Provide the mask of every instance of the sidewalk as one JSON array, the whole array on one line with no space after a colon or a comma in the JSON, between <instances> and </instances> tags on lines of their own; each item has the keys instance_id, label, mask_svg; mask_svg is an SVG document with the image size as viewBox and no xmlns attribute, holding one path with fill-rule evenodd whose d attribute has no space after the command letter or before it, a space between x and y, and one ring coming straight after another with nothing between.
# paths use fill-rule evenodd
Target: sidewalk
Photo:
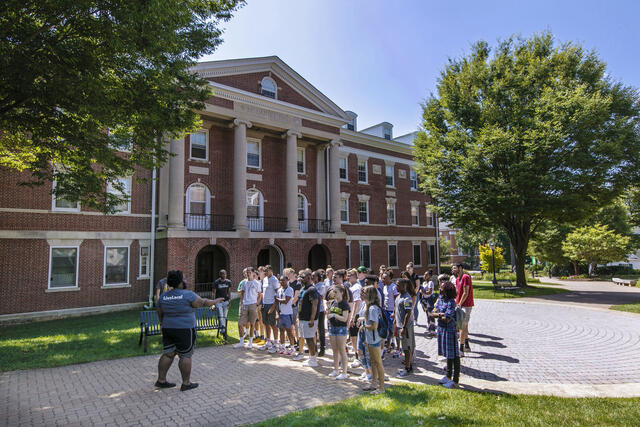
<instances>
[{"instance_id":1,"label":"sidewalk","mask_svg":"<svg viewBox=\"0 0 640 427\"><path fill-rule=\"evenodd\" d=\"M520 301L535 301L547 303L556 303L607 309L614 305L626 304L640 302L640 288L636 287L630 287L617 285L612 282L604 281L584 281L562 280L554 278L539 277L542 284L549 283L557 284L561 287L570 291L566 293L518 299Z\"/></svg>"}]
</instances>

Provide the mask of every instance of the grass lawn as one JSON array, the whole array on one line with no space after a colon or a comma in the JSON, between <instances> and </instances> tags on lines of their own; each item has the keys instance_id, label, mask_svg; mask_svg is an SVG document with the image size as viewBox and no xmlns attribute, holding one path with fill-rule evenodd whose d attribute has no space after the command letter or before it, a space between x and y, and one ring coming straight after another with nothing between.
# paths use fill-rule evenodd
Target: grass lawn
<instances>
[{"instance_id":1,"label":"grass lawn","mask_svg":"<svg viewBox=\"0 0 640 427\"><path fill-rule=\"evenodd\" d=\"M7 371L59 366L94 361L144 355L142 347L138 345L140 331L139 322L139 310L135 310L25 324L0 327L0 371ZM238 342L237 320L238 316L238 299L231 301L229 312L228 327L229 343ZM217 331L199 331L197 347L219 345L223 343L222 337L216 338ZM148 337L148 354L161 353L161 335Z\"/></svg>"},{"instance_id":2,"label":"grass lawn","mask_svg":"<svg viewBox=\"0 0 640 427\"><path fill-rule=\"evenodd\" d=\"M532 297L544 295L550 295L568 292L566 289L560 288L553 288L529 286L523 289L524 294L520 294L515 292L506 292L496 291L495 293L491 281L474 281L473 286L474 298L485 299L504 299L509 298Z\"/></svg>"},{"instance_id":3,"label":"grass lawn","mask_svg":"<svg viewBox=\"0 0 640 427\"><path fill-rule=\"evenodd\" d=\"M621 305L616 305L609 308L613 310L622 311L636 313L640 314L640 302L636 302L636 303L625 304Z\"/></svg>"},{"instance_id":4,"label":"grass lawn","mask_svg":"<svg viewBox=\"0 0 640 427\"><path fill-rule=\"evenodd\" d=\"M365 394L333 404L295 412L255 425L262 426L341 426L361 425L374 426L393 425L410 426L485 425L489 426L503 425L508 426L537 425L637 425L639 398L620 399L608 398L585 398L577 399L546 396L498 395L457 390L449 390L435 386L410 384L390 387L384 395L373 396Z\"/></svg>"}]
</instances>

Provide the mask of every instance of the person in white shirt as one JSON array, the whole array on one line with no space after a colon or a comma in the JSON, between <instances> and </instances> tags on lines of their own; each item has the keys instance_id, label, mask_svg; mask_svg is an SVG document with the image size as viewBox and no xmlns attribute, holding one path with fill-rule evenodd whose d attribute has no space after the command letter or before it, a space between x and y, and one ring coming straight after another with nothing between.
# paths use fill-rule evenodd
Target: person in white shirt
<instances>
[{"instance_id":1,"label":"person in white shirt","mask_svg":"<svg viewBox=\"0 0 640 427\"><path fill-rule=\"evenodd\" d=\"M269 350L270 353L275 353L278 345L278 331L276 323L276 310L275 299L276 293L280 286L278 279L273 275L273 271L271 265L267 265L261 268L264 268L265 276L262 282L263 291L262 308L262 321L265 328L266 342L263 346L259 347L259 350ZM273 330L273 341L271 338L271 333Z\"/></svg>"},{"instance_id":2,"label":"person in white shirt","mask_svg":"<svg viewBox=\"0 0 640 427\"><path fill-rule=\"evenodd\" d=\"M293 335L293 312L292 301L294 294L294 289L288 285L289 278L285 275L280 276L280 287L276 294L275 300L279 306L280 316L278 321L278 325L280 332L281 342L279 354L293 355L294 351L295 341ZM285 339L285 332L289 340L289 346L285 347L284 343Z\"/></svg>"},{"instance_id":3,"label":"person in white shirt","mask_svg":"<svg viewBox=\"0 0 640 427\"><path fill-rule=\"evenodd\" d=\"M249 341L246 346L249 350L252 348L256 322L258 317L257 312L257 305L259 304L262 297L262 289L261 285L256 279L256 271L251 267L247 267L247 280L244 284L241 292L242 302L242 308L240 314L239 324L246 325L246 323L250 323L250 330ZM240 348L244 343L244 339L233 347Z\"/></svg>"}]
</instances>

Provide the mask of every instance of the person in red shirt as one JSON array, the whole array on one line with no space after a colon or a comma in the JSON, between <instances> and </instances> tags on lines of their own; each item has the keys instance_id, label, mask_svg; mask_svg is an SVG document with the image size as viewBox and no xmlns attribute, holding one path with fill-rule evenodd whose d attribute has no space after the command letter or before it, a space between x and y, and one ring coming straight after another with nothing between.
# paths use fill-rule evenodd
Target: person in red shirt
<instances>
[{"instance_id":1,"label":"person in red shirt","mask_svg":"<svg viewBox=\"0 0 640 427\"><path fill-rule=\"evenodd\" d=\"M460 349L461 353L465 351L471 351L468 338L468 326L474 304L473 293L473 287L471 277L463 271L463 264L457 263L452 268L452 272L456 279L456 305L461 307L465 314L465 318L460 335Z\"/></svg>"}]
</instances>

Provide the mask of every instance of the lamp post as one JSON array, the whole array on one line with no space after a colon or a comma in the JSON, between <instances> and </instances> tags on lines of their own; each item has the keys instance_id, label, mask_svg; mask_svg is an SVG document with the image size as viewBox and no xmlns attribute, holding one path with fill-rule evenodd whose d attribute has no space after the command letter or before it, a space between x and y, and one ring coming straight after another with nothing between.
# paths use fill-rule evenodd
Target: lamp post
<instances>
[{"instance_id":1,"label":"lamp post","mask_svg":"<svg viewBox=\"0 0 640 427\"><path fill-rule=\"evenodd\" d=\"M492 251L492 259L493 275L492 285L497 285L496 275L495 266L495 244L491 242L490 247Z\"/></svg>"}]
</instances>

